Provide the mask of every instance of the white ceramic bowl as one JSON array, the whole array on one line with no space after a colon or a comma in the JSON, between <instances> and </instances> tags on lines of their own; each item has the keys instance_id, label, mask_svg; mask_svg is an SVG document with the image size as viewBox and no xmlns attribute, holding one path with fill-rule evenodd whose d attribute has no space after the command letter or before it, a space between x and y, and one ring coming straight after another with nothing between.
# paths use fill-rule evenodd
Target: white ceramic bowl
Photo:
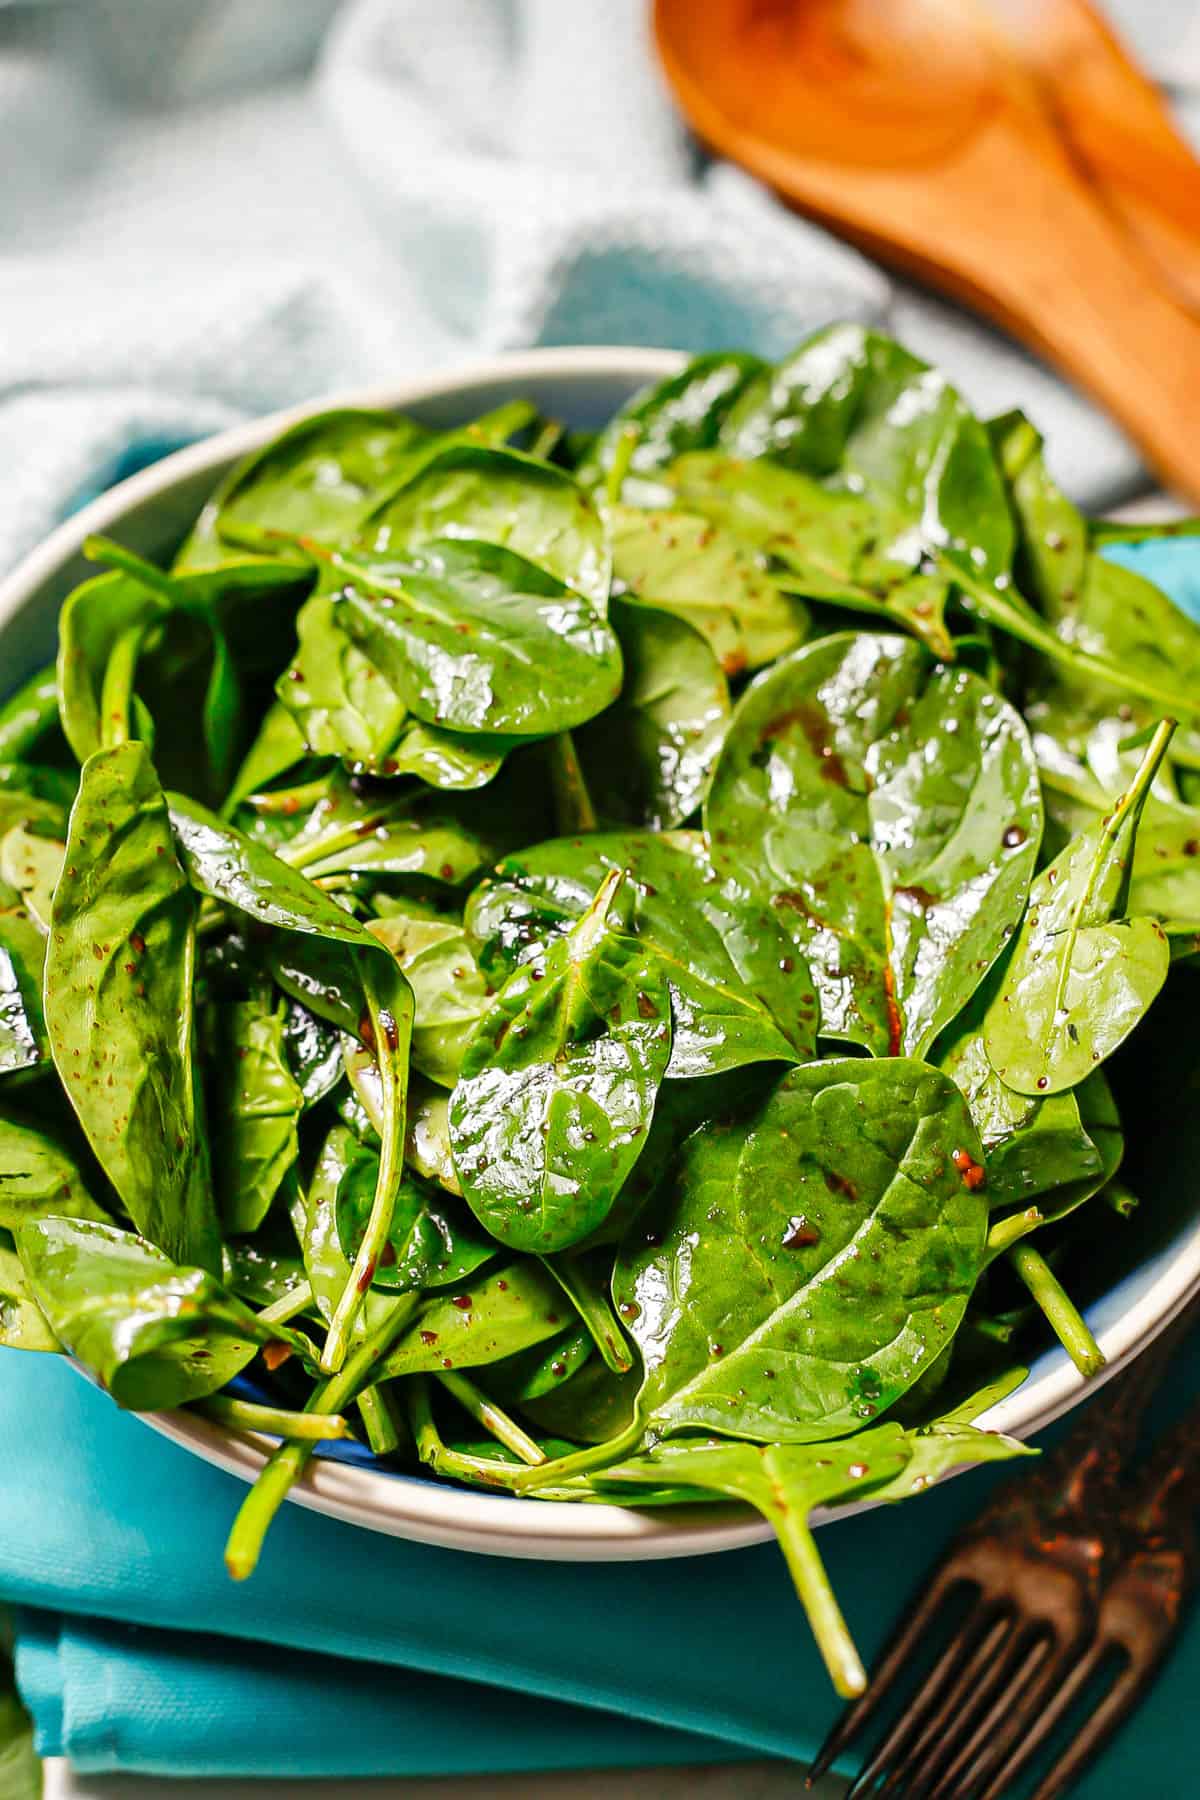
<instances>
[{"instance_id":1,"label":"white ceramic bowl","mask_svg":"<svg viewBox=\"0 0 1200 1800\"><path fill-rule=\"evenodd\" d=\"M153 559L171 555L223 471L300 416L336 405L402 409L435 426L458 424L514 396L529 397L547 414L580 428L599 426L638 387L671 373L683 359L670 351L601 347L531 351L476 362L426 379L328 396L310 405L259 420L173 454L102 495L61 526L0 585L0 694L10 689L52 654L59 604L76 583L95 570L81 556L82 541L91 533L107 533ZM769 1526L745 1509L731 1506L682 1507L671 1512L546 1502L466 1491L421 1478L317 1460L293 1493L299 1503L376 1531L465 1550L540 1559L615 1560L684 1556L740 1547L771 1537ZM1200 1288L1200 1216L1183 1227L1167 1247L1143 1260L1088 1311L1089 1322L1106 1356L1109 1376L1164 1328ZM1022 1387L982 1417L979 1424L1023 1438L1074 1406L1088 1386L1057 1347L1039 1358ZM147 1423L196 1454L250 1482L262 1466L270 1440L227 1430L186 1412L149 1416Z\"/></svg>"}]
</instances>

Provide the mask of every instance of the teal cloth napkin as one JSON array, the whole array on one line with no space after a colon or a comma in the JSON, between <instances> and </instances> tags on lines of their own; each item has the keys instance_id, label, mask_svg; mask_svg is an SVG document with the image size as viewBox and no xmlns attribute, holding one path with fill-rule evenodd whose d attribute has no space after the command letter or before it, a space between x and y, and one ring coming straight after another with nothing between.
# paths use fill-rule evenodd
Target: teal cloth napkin
<instances>
[{"instance_id":1,"label":"teal cloth napkin","mask_svg":"<svg viewBox=\"0 0 1200 1800\"><path fill-rule=\"evenodd\" d=\"M470 1555L385 1539L289 1505L275 1524L258 1574L244 1587L229 1583L220 1560L224 1536L243 1487L154 1434L57 1360L0 1352L0 1595L18 1605L17 1677L44 1755L67 1754L82 1771L279 1777L454 1774L715 1761L744 1754L809 1758L837 1710L775 1547L657 1564L542 1564ZM862 1651L871 1658L915 1583L949 1533L978 1509L996 1475L982 1472L957 1479L918 1502L849 1519L822 1531L822 1551ZM1156 1690L1081 1790L1084 1800L1195 1800L1194 1696L1200 1675L1200 1621L1193 1619ZM1200 1386L1200 1339L1173 1388L1182 1395Z\"/></svg>"}]
</instances>

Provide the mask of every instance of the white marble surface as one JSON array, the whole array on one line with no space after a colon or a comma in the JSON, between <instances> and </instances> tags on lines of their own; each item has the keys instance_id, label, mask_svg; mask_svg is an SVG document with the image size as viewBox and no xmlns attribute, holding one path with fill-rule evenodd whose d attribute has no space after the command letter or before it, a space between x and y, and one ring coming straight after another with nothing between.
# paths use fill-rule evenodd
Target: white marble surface
<instances>
[{"instance_id":1,"label":"white marble surface","mask_svg":"<svg viewBox=\"0 0 1200 1800\"><path fill-rule=\"evenodd\" d=\"M786 1800L793 1800L801 1790L801 1774L795 1765L776 1762L750 1762L707 1767L585 1772L538 1776L520 1775L445 1780L302 1783L302 1800L486 1800L602 1800L619 1793L623 1800ZM130 1777L88 1778L73 1775L63 1762L48 1764L45 1800L297 1800L297 1784L289 1781L250 1782L174 1781ZM838 1800L846 1784L829 1778L812 1791L815 1800Z\"/></svg>"}]
</instances>

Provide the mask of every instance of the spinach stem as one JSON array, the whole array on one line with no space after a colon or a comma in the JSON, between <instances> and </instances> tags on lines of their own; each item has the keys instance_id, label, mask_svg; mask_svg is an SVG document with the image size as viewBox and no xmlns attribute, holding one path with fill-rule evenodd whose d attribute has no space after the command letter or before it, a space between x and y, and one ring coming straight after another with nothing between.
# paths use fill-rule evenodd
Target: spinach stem
<instances>
[{"instance_id":1,"label":"spinach stem","mask_svg":"<svg viewBox=\"0 0 1200 1800\"><path fill-rule=\"evenodd\" d=\"M403 1171L403 1152L405 1129L403 1089L389 1044L389 1029L394 1031L394 1025L385 1024L371 978L364 976L364 988L375 1047L375 1064L380 1078L382 1109L380 1166L371 1213L348 1279L334 1311L319 1363L324 1373L335 1373L345 1360L350 1336L386 1244Z\"/></svg>"},{"instance_id":2,"label":"spinach stem","mask_svg":"<svg viewBox=\"0 0 1200 1800\"><path fill-rule=\"evenodd\" d=\"M619 503L624 482L640 439L640 427L631 421L621 429L613 449L612 459L605 480L605 498L608 505L613 506Z\"/></svg>"},{"instance_id":3,"label":"spinach stem","mask_svg":"<svg viewBox=\"0 0 1200 1800\"><path fill-rule=\"evenodd\" d=\"M131 734L130 714L136 670L145 626L140 623L129 627L117 637L104 670L100 701L100 718L101 740L103 748L114 748L129 741Z\"/></svg>"},{"instance_id":4,"label":"spinach stem","mask_svg":"<svg viewBox=\"0 0 1200 1800\"><path fill-rule=\"evenodd\" d=\"M281 1438L318 1441L343 1439L352 1435L350 1425L341 1413L302 1412L244 1401L227 1395L217 1395L194 1404L194 1410L235 1429L267 1433Z\"/></svg>"},{"instance_id":5,"label":"spinach stem","mask_svg":"<svg viewBox=\"0 0 1200 1800\"><path fill-rule=\"evenodd\" d=\"M577 1451L534 1467L506 1471L508 1485L513 1492L520 1493L569 1480L574 1476L610 1466L641 1445L644 1434L644 1426L640 1418L636 1418L625 1431L601 1444Z\"/></svg>"},{"instance_id":6,"label":"spinach stem","mask_svg":"<svg viewBox=\"0 0 1200 1800\"><path fill-rule=\"evenodd\" d=\"M1105 1358L1088 1326L1041 1253L1028 1243L1020 1243L1007 1252L1009 1262L1043 1313L1077 1369L1086 1379L1096 1375L1105 1364Z\"/></svg>"},{"instance_id":7,"label":"spinach stem","mask_svg":"<svg viewBox=\"0 0 1200 1800\"><path fill-rule=\"evenodd\" d=\"M597 830L598 821L596 811L590 796L571 732L564 730L547 741L547 756L549 765L557 831L564 836Z\"/></svg>"},{"instance_id":8,"label":"spinach stem","mask_svg":"<svg viewBox=\"0 0 1200 1800\"><path fill-rule=\"evenodd\" d=\"M371 1451L377 1456L390 1455L400 1446L400 1433L386 1392L381 1386L373 1385L364 1389L356 1400Z\"/></svg>"},{"instance_id":9,"label":"spinach stem","mask_svg":"<svg viewBox=\"0 0 1200 1800\"><path fill-rule=\"evenodd\" d=\"M534 1466L545 1463L547 1458L536 1442L523 1431L520 1426L468 1379L459 1373L438 1371L436 1378L471 1418L527 1465Z\"/></svg>"},{"instance_id":10,"label":"spinach stem","mask_svg":"<svg viewBox=\"0 0 1200 1800\"><path fill-rule=\"evenodd\" d=\"M627 1374L632 1366L632 1359L619 1323L603 1290L592 1281L580 1256L569 1250L542 1259L545 1266L558 1282L578 1312L605 1364L614 1374Z\"/></svg>"},{"instance_id":11,"label":"spinach stem","mask_svg":"<svg viewBox=\"0 0 1200 1800\"><path fill-rule=\"evenodd\" d=\"M271 1325L287 1323L307 1310L313 1303L313 1292L309 1282L303 1282L260 1311L257 1315L260 1324Z\"/></svg>"},{"instance_id":12,"label":"spinach stem","mask_svg":"<svg viewBox=\"0 0 1200 1800\"><path fill-rule=\"evenodd\" d=\"M986 1245L989 1258L994 1258L1022 1239L1044 1222L1044 1216L1036 1206L1031 1206L1019 1212L998 1220L989 1228Z\"/></svg>"},{"instance_id":13,"label":"spinach stem","mask_svg":"<svg viewBox=\"0 0 1200 1800\"><path fill-rule=\"evenodd\" d=\"M471 1482L499 1488L508 1486L513 1471L510 1466L451 1449L444 1444L433 1416L428 1377L418 1374L408 1382L410 1423L420 1460L438 1473Z\"/></svg>"},{"instance_id":14,"label":"spinach stem","mask_svg":"<svg viewBox=\"0 0 1200 1800\"><path fill-rule=\"evenodd\" d=\"M867 1685L866 1673L836 1599L812 1532L806 1521L794 1507L787 1507L784 1512L770 1519L823 1659L837 1692L844 1698L851 1699L863 1693Z\"/></svg>"},{"instance_id":15,"label":"spinach stem","mask_svg":"<svg viewBox=\"0 0 1200 1800\"><path fill-rule=\"evenodd\" d=\"M248 1579L257 1565L268 1528L295 1482L299 1479L316 1449L313 1440L292 1440L281 1445L269 1458L237 1513L226 1544L225 1563L233 1580ZM397 1304L373 1331L367 1333L337 1373L314 1389L304 1408L305 1413L340 1412L367 1384L372 1370L416 1312L417 1300L413 1295L410 1305Z\"/></svg>"}]
</instances>

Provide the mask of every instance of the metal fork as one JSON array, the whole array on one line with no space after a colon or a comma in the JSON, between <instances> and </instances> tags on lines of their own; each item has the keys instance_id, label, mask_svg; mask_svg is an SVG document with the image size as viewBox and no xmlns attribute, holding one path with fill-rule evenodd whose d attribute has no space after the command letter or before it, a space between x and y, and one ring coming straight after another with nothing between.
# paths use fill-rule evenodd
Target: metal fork
<instances>
[{"instance_id":1,"label":"metal fork","mask_svg":"<svg viewBox=\"0 0 1200 1800\"><path fill-rule=\"evenodd\" d=\"M1107 1693L1031 1798L1045 1800L1063 1793L1148 1687L1173 1637L1197 1568L1192 1515L1200 1484L1200 1408L1165 1437L1149 1461L1131 1500L1122 1498L1119 1479L1134 1446L1142 1414L1183 1331L1170 1329L1112 1384L1101 1403L1033 1476L1010 1483L952 1544L880 1657L866 1693L837 1723L808 1773L810 1786L862 1731L953 1602L966 1603L966 1614L945 1641L925 1679L851 1785L846 1800L865 1800L868 1795L903 1795L906 1800L999 1800L1108 1661L1123 1663Z\"/></svg>"}]
</instances>

